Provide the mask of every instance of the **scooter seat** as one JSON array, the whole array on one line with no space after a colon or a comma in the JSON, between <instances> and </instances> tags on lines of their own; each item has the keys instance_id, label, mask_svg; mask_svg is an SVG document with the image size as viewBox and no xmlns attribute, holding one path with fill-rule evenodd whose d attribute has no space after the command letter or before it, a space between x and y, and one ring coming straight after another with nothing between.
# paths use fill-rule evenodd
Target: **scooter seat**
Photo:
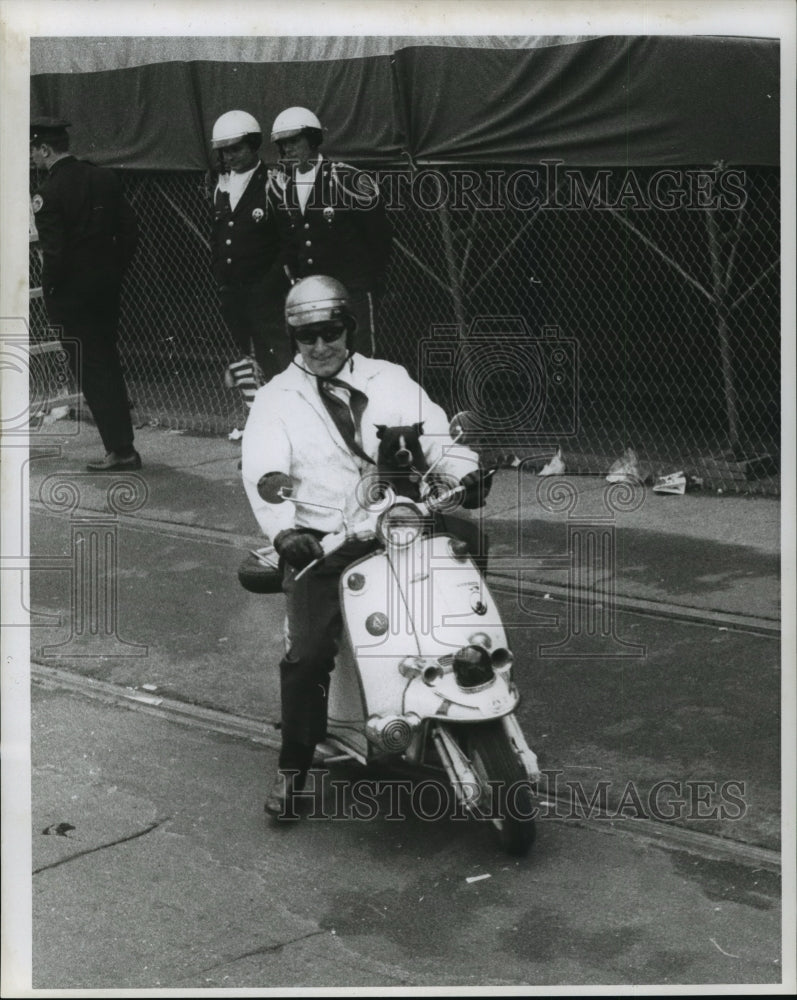
<instances>
[{"instance_id":1,"label":"scooter seat","mask_svg":"<svg viewBox=\"0 0 797 1000\"><path fill-rule=\"evenodd\" d=\"M258 594L282 593L282 570L280 566L266 566L254 554L250 553L243 560L238 569L238 580L242 587L250 592Z\"/></svg>"}]
</instances>

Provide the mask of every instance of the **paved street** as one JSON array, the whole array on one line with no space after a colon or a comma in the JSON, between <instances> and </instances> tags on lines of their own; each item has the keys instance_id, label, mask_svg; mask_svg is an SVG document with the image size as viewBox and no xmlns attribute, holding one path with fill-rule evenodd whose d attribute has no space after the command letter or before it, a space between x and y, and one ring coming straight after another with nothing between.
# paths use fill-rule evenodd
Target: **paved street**
<instances>
[{"instance_id":1,"label":"paved street","mask_svg":"<svg viewBox=\"0 0 797 1000\"><path fill-rule=\"evenodd\" d=\"M779 879L768 868L658 847L632 833L605 833L599 820L587 825L542 820L533 856L518 862L497 852L491 827L460 821L310 819L285 829L266 822L260 809L265 775L276 763L273 749L37 685L33 695L33 849L34 985L38 988L201 988L506 986L777 982L780 977ZM355 779L355 769L336 767L331 774L341 782ZM71 826L62 837L52 832L59 823Z\"/></svg>"}]
</instances>

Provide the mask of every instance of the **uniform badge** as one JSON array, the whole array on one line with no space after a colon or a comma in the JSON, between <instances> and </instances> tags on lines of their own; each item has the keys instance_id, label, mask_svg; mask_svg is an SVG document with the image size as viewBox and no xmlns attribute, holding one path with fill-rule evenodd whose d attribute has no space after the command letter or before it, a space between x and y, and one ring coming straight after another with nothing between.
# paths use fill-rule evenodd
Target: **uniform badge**
<instances>
[{"instance_id":1,"label":"uniform badge","mask_svg":"<svg viewBox=\"0 0 797 1000\"><path fill-rule=\"evenodd\" d=\"M264 211L259 207L252 210L252 217L255 223L259 223L262 219L264 215Z\"/></svg>"},{"instance_id":2,"label":"uniform badge","mask_svg":"<svg viewBox=\"0 0 797 1000\"><path fill-rule=\"evenodd\" d=\"M32 209L35 214L42 208L44 203L41 195L37 194L33 197L31 204Z\"/></svg>"},{"instance_id":3,"label":"uniform badge","mask_svg":"<svg viewBox=\"0 0 797 1000\"><path fill-rule=\"evenodd\" d=\"M327 223L331 223L333 221L335 213L335 209L331 206L326 206L323 210L323 217Z\"/></svg>"}]
</instances>

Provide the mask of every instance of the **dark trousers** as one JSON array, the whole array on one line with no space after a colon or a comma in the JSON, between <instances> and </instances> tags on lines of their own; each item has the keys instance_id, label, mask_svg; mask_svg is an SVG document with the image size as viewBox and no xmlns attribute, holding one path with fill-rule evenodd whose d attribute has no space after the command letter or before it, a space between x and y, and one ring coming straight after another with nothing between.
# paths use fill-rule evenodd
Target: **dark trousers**
<instances>
[{"instance_id":1,"label":"dark trousers","mask_svg":"<svg viewBox=\"0 0 797 1000\"><path fill-rule=\"evenodd\" d=\"M134 437L127 391L117 346L119 314L119 288L111 283L96 289L87 297L66 299L56 296L45 300L50 323L57 327L72 372L91 412L106 451L126 455L132 451Z\"/></svg>"},{"instance_id":2,"label":"dark trousers","mask_svg":"<svg viewBox=\"0 0 797 1000\"><path fill-rule=\"evenodd\" d=\"M281 298L265 280L249 284L222 286L219 290L222 317L242 356L254 355L267 381L287 367L291 359L289 338L285 332Z\"/></svg>"},{"instance_id":3,"label":"dark trousers","mask_svg":"<svg viewBox=\"0 0 797 1000\"><path fill-rule=\"evenodd\" d=\"M342 622L338 590L341 573L352 560L365 554L373 547L373 543L352 541L308 571L297 581L297 570L286 565L283 581L287 604L287 651L280 664L282 741L279 763L281 768L295 768L303 772L309 765L314 747L325 738L327 722L327 699L331 674L341 634Z\"/></svg>"}]
</instances>

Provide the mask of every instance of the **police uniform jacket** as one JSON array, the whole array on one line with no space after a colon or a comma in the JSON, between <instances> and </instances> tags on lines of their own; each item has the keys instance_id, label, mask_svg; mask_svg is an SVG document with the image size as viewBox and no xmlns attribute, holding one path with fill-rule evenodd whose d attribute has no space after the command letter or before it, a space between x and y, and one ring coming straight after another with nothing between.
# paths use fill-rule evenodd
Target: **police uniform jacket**
<instances>
[{"instance_id":1,"label":"police uniform jacket","mask_svg":"<svg viewBox=\"0 0 797 1000\"><path fill-rule=\"evenodd\" d=\"M367 516L364 506L369 476L374 475L376 467L352 453L320 397L317 378L304 369L300 354L293 363L258 390L247 420L242 443L242 476L249 503L262 530L272 541L280 531L299 525L327 533L341 529L341 509L353 531ZM362 449L376 463L379 444L376 425L403 426L424 422L420 443L429 465L439 460L436 470L457 480L478 468L478 456L470 449L451 443L448 420L442 408L433 402L402 366L354 353L337 377L369 397L361 421ZM282 472L293 478L294 495L334 509L322 509L292 503L268 504L258 494L257 483L267 472Z\"/></svg>"},{"instance_id":2,"label":"police uniform jacket","mask_svg":"<svg viewBox=\"0 0 797 1000\"><path fill-rule=\"evenodd\" d=\"M121 181L113 171L69 155L54 162L32 202L42 255L43 270L42 281L46 301L53 320L57 318L59 305L67 306L72 301L78 302L102 292L107 286L117 287L133 256L138 240L138 226L131 208L123 196Z\"/></svg>"},{"instance_id":3,"label":"police uniform jacket","mask_svg":"<svg viewBox=\"0 0 797 1000\"><path fill-rule=\"evenodd\" d=\"M392 230L374 180L366 173L344 163L335 163L321 157L310 197L302 214L292 172L275 171L271 180L278 212L282 245L282 259L293 279L322 274L337 278L352 293L380 292L391 254Z\"/></svg>"},{"instance_id":4,"label":"police uniform jacket","mask_svg":"<svg viewBox=\"0 0 797 1000\"><path fill-rule=\"evenodd\" d=\"M213 272L219 286L236 286L250 284L273 273L279 266L279 236L274 208L270 203L267 189L269 173L264 164L260 161L233 211L231 207L229 194L217 187L214 194L213 255Z\"/></svg>"}]
</instances>

